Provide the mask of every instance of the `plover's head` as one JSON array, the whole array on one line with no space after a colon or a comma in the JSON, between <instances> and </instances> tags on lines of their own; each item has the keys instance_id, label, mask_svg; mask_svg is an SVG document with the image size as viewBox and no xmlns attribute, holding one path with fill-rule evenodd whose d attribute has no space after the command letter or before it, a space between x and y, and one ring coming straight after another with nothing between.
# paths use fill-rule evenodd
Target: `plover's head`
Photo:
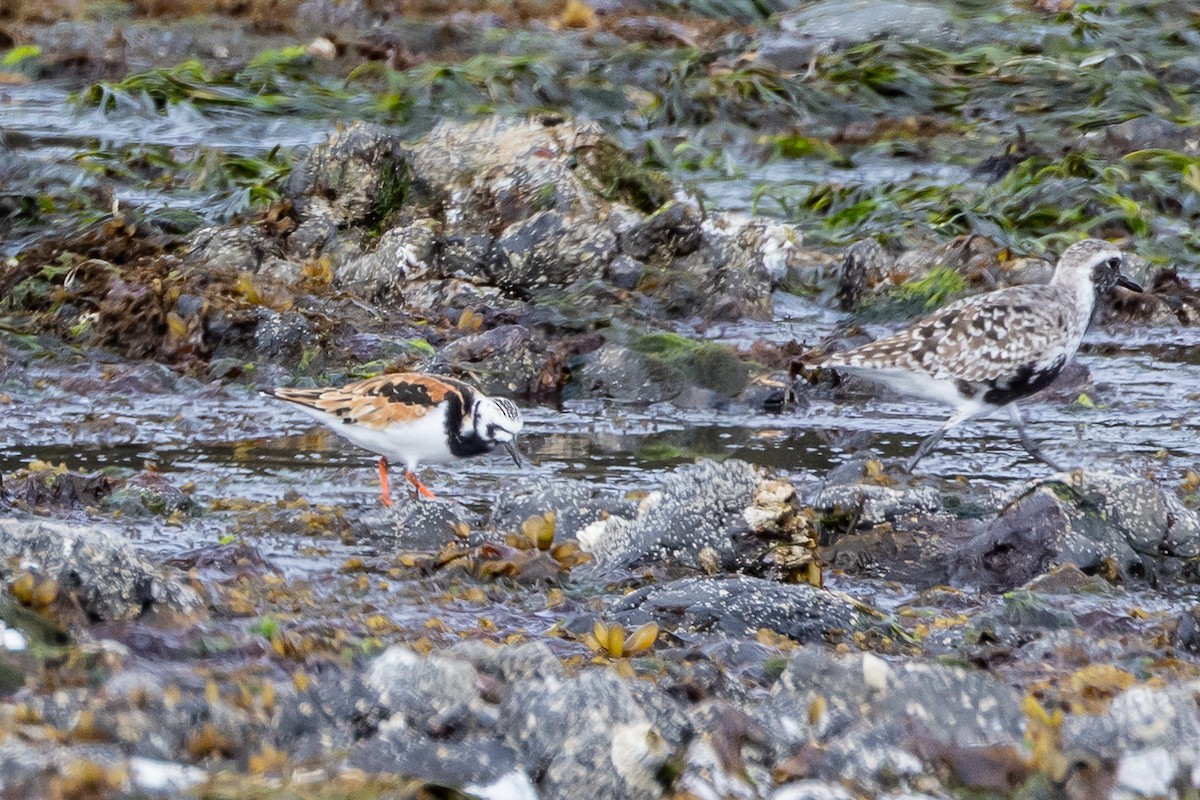
<instances>
[{"instance_id":1,"label":"plover's head","mask_svg":"<svg viewBox=\"0 0 1200 800\"><path fill-rule=\"evenodd\" d=\"M492 398L482 397L477 401L474 411L474 431L479 438L492 446L503 445L518 466L522 464L521 457L516 445L516 438L524 426L519 408L511 400L504 398Z\"/></svg>"},{"instance_id":2,"label":"plover's head","mask_svg":"<svg viewBox=\"0 0 1200 800\"><path fill-rule=\"evenodd\" d=\"M1121 269L1124 263L1124 257L1120 250L1110 243L1095 239L1087 239L1072 245L1061 256L1055 269L1054 282L1071 286L1079 286L1090 282L1098 293L1103 294L1118 285L1137 291L1143 291L1138 284L1121 274Z\"/></svg>"}]
</instances>

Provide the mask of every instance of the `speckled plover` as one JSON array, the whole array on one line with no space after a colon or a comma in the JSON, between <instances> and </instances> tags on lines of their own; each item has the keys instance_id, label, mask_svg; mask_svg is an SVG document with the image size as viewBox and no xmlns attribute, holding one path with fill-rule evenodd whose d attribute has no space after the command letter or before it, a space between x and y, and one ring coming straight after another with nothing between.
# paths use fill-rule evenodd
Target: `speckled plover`
<instances>
[{"instance_id":1,"label":"speckled plover","mask_svg":"<svg viewBox=\"0 0 1200 800\"><path fill-rule=\"evenodd\" d=\"M857 348L802 362L804 367L827 367L875 380L900 392L945 402L955 410L943 426L923 441L905 467L910 471L953 427L1006 407L1027 451L1056 470L1064 469L1044 454L1030 438L1016 402L1050 385L1077 350L1091 319L1097 295L1119 285L1138 292L1142 288L1121 274L1122 252L1107 242L1089 238L1071 246L1061 255L1050 284L1007 287L951 303L894 334Z\"/></svg>"},{"instance_id":2,"label":"speckled plover","mask_svg":"<svg viewBox=\"0 0 1200 800\"><path fill-rule=\"evenodd\" d=\"M512 400L487 397L468 384L450 378L418 373L400 373L384 375L335 388L276 388L262 393L292 403L354 444L380 455L379 464L382 503L389 507L392 503L387 471L389 460L404 463L404 477L414 486L414 496L436 497L413 473L419 463L442 463L490 452L498 445L503 446L519 466L522 461L515 440L523 425L521 413Z\"/></svg>"}]
</instances>

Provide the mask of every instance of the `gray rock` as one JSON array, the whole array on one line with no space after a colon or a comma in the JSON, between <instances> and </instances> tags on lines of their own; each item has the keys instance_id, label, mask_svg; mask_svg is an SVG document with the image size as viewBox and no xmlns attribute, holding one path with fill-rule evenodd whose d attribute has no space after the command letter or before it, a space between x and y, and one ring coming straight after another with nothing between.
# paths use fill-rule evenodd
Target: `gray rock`
<instances>
[{"instance_id":1,"label":"gray rock","mask_svg":"<svg viewBox=\"0 0 1200 800\"><path fill-rule=\"evenodd\" d=\"M895 488L870 484L841 484L821 487L814 493L804 498L804 503L819 511L827 513L849 513L855 515L860 526L872 526L904 516L933 514L943 510L940 495L933 487L917 487Z\"/></svg>"},{"instance_id":2,"label":"gray rock","mask_svg":"<svg viewBox=\"0 0 1200 800\"><path fill-rule=\"evenodd\" d=\"M446 655L469 662L478 672L496 677L507 683L523 680L542 680L562 678L565 674L561 662L544 642L533 642L517 645L494 646L479 640L466 640L452 646L446 651Z\"/></svg>"},{"instance_id":3,"label":"gray rock","mask_svg":"<svg viewBox=\"0 0 1200 800\"><path fill-rule=\"evenodd\" d=\"M927 43L944 47L947 42L947 33L953 30L952 19L946 9L929 3L903 0L848 0L835 4L815 4L781 15L779 19L780 28L784 31L831 43L836 47L843 48L882 38L886 38Z\"/></svg>"},{"instance_id":4,"label":"gray rock","mask_svg":"<svg viewBox=\"0 0 1200 800\"><path fill-rule=\"evenodd\" d=\"M770 794L770 800L855 800L856 795L852 794L839 784L810 779L786 784L778 788Z\"/></svg>"},{"instance_id":5,"label":"gray rock","mask_svg":"<svg viewBox=\"0 0 1200 800\"><path fill-rule=\"evenodd\" d=\"M612 515L589 525L578 533L581 548L593 554L598 566L626 566L649 561L676 564L698 569L742 569L764 574L780 566L778 546L806 546L811 533L806 520L796 514L795 493L789 482L770 480L757 467L732 459L721 463L705 460L673 470L659 487L638 505L635 517Z\"/></svg>"},{"instance_id":6,"label":"gray rock","mask_svg":"<svg viewBox=\"0 0 1200 800\"><path fill-rule=\"evenodd\" d=\"M358 225L381 221L386 214L399 205L411 182L410 166L407 154L395 134L380 126L355 122L345 129L336 132L325 142L313 148L305 159L294 168L284 186L285 193L295 199L302 217L307 217L308 210L303 198L319 196L340 224ZM320 237L311 236L308 241L315 241Z\"/></svg>"},{"instance_id":7,"label":"gray rock","mask_svg":"<svg viewBox=\"0 0 1200 800\"><path fill-rule=\"evenodd\" d=\"M758 61L782 72L800 72L814 68L817 56L827 49L828 43L814 38L806 34L799 34L789 31L777 31L769 30L764 32L757 44Z\"/></svg>"},{"instance_id":8,"label":"gray rock","mask_svg":"<svg viewBox=\"0 0 1200 800\"><path fill-rule=\"evenodd\" d=\"M863 239L851 245L845 252L839 271L839 278L837 294L839 308L844 311L855 311L872 286L880 285L885 270L892 260L876 239Z\"/></svg>"},{"instance_id":9,"label":"gray rock","mask_svg":"<svg viewBox=\"0 0 1200 800\"><path fill-rule=\"evenodd\" d=\"M1077 471L1070 475L1041 480L1002 510L999 516L979 535L950 557L950 575L954 581L992 589L1006 589L1025 583L1051 567L1071 562L1087 573L1105 571L1110 564L1124 580L1139 579L1150 573L1160 576L1176 575L1193 568L1189 562L1200 545L1200 520L1172 494L1141 478Z\"/></svg>"},{"instance_id":10,"label":"gray rock","mask_svg":"<svg viewBox=\"0 0 1200 800\"><path fill-rule=\"evenodd\" d=\"M498 494L491 513L492 525L503 532L517 530L528 517L552 511L556 513L555 542L573 541L581 529L610 515L631 516L636 512L637 503L624 498L622 494L594 482L538 477Z\"/></svg>"},{"instance_id":11,"label":"gray rock","mask_svg":"<svg viewBox=\"0 0 1200 800\"><path fill-rule=\"evenodd\" d=\"M460 503L439 498L431 499L410 500L397 498L390 521L392 525L382 532L382 536L396 549L424 552L432 552L457 539L465 528L470 529L476 521ZM407 482L401 480L393 488L394 492L407 493L410 487Z\"/></svg>"},{"instance_id":12,"label":"gray rock","mask_svg":"<svg viewBox=\"0 0 1200 800\"><path fill-rule=\"evenodd\" d=\"M611 283L619 288L632 291L638 287L647 271L647 266L643 263L632 257L624 254L620 254L613 258L606 267L605 276Z\"/></svg>"},{"instance_id":13,"label":"gray rock","mask_svg":"<svg viewBox=\"0 0 1200 800\"><path fill-rule=\"evenodd\" d=\"M787 584L745 576L734 576L726 578L686 578L659 585L643 587L618 600L609 612L626 627L633 627L653 618L664 628L690 631L718 631L732 637L753 637L761 627L771 630L801 642L835 640L851 631L865 627L867 620L856 605L831 593L806 584Z\"/></svg>"},{"instance_id":14,"label":"gray rock","mask_svg":"<svg viewBox=\"0 0 1200 800\"><path fill-rule=\"evenodd\" d=\"M258 227L253 225L229 228L206 228L198 231L191 237L192 247L188 257L189 262L201 265L207 270L229 270L237 272L257 272L264 255L270 248Z\"/></svg>"},{"instance_id":15,"label":"gray rock","mask_svg":"<svg viewBox=\"0 0 1200 800\"><path fill-rule=\"evenodd\" d=\"M37 519L0 518L0 575L9 576L13 563L56 579L61 593L70 593L92 620L135 619L144 615L181 614L191 617L204 614L203 599L170 571L155 566L141 555L118 532L97 526L60 523Z\"/></svg>"},{"instance_id":16,"label":"gray rock","mask_svg":"<svg viewBox=\"0 0 1200 800\"><path fill-rule=\"evenodd\" d=\"M635 259L653 264L667 264L675 257L688 255L696 251L703 242L703 219L698 209L690 205L678 202L671 202L645 218L621 237L621 251Z\"/></svg>"},{"instance_id":17,"label":"gray rock","mask_svg":"<svg viewBox=\"0 0 1200 800\"><path fill-rule=\"evenodd\" d=\"M528 775L519 763L517 754L502 742L480 737L455 740L431 738L410 729L386 729L381 736L357 744L349 754L349 765L370 774L388 774L420 779L441 786L458 788L471 793L466 787L485 787L495 785L507 780L513 783L505 789L514 793L497 796L536 798ZM518 787L525 788L525 793L518 792Z\"/></svg>"},{"instance_id":18,"label":"gray rock","mask_svg":"<svg viewBox=\"0 0 1200 800\"><path fill-rule=\"evenodd\" d=\"M566 285L576 281L602 277L605 267L616 254L616 238L606 227L550 211L539 211L532 216L508 227L496 242L501 256L493 279L497 285L529 295L544 287Z\"/></svg>"},{"instance_id":19,"label":"gray rock","mask_svg":"<svg viewBox=\"0 0 1200 800\"><path fill-rule=\"evenodd\" d=\"M1122 754L1160 748L1188 753L1188 763L1200 765L1200 712L1196 700L1200 682L1192 681L1160 689L1144 686L1134 686L1115 697L1104 714L1098 716L1072 715L1065 719L1062 730L1062 752L1072 755L1087 755L1103 758L1114 758Z\"/></svg>"},{"instance_id":20,"label":"gray rock","mask_svg":"<svg viewBox=\"0 0 1200 800\"><path fill-rule=\"evenodd\" d=\"M433 272L432 266L437 239L437 224L432 220L424 219L417 222L385 231L380 237L375 249L359 257L350 259L336 268L334 278L337 285L358 296L371 301L381 301L402 294L404 286L411 280L427 279Z\"/></svg>"},{"instance_id":21,"label":"gray rock","mask_svg":"<svg viewBox=\"0 0 1200 800\"><path fill-rule=\"evenodd\" d=\"M622 345L609 342L589 354L583 367L573 378L573 385L579 388L585 397L605 397L622 403L654 403L669 400L680 392L682 388L664 384L653 376L645 360L641 355Z\"/></svg>"},{"instance_id":22,"label":"gray rock","mask_svg":"<svg viewBox=\"0 0 1200 800\"><path fill-rule=\"evenodd\" d=\"M476 673L471 664L435 655L422 656L407 647L394 645L372 661L363 678L365 686L377 693L379 703L414 724L479 701Z\"/></svg>"},{"instance_id":23,"label":"gray rock","mask_svg":"<svg viewBox=\"0 0 1200 800\"><path fill-rule=\"evenodd\" d=\"M521 754L523 764L532 775L541 776L537 783L543 798L576 798L584 786L590 798L629 798L653 800L664 793L656 776L678 743L668 741L663 732L656 729L625 682L606 669L590 669L567 681L523 681L513 685L501 705L501 729L507 743Z\"/></svg>"},{"instance_id":24,"label":"gray rock","mask_svg":"<svg viewBox=\"0 0 1200 800\"><path fill-rule=\"evenodd\" d=\"M307 347L315 344L317 338L312 323L304 316L293 311L289 311L281 313L265 307L258 307L257 312L258 321L254 329L254 352L265 358L296 357Z\"/></svg>"},{"instance_id":25,"label":"gray rock","mask_svg":"<svg viewBox=\"0 0 1200 800\"><path fill-rule=\"evenodd\" d=\"M521 325L503 325L484 332L464 337L442 348L439 355L458 371L470 375L474 384L485 394L499 396L537 395L556 390L561 380L561 367L541 333Z\"/></svg>"},{"instance_id":26,"label":"gray rock","mask_svg":"<svg viewBox=\"0 0 1200 800\"><path fill-rule=\"evenodd\" d=\"M1147 149L1165 149L1196 154L1198 146L1193 142L1189 147L1189 140L1195 140L1195 127L1181 125L1158 116L1148 115L1131 119L1105 128L1103 134L1105 147L1117 155L1124 155L1135 151Z\"/></svg>"}]
</instances>

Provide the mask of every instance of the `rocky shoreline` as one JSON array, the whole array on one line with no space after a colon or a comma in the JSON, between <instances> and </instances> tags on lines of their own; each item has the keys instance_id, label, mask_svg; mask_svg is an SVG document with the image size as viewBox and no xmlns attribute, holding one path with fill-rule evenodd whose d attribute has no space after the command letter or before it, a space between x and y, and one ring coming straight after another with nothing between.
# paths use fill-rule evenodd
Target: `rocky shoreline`
<instances>
[{"instance_id":1,"label":"rocky shoreline","mask_svg":"<svg viewBox=\"0 0 1200 800\"><path fill-rule=\"evenodd\" d=\"M418 133L368 118L332 127L235 214L191 214L120 202L71 218L43 212L14 160L0 167L1 235L27 236L0 268L0 431L36 456L0 476L0 797L247 797L722 798L825 799L1195 797L1200 793L1200 465L1185 466L1195 422L1169 408L1149 422L1163 455L1079 458L1080 468L1056 475L1018 461L1015 478L937 468L911 476L897 470L886 435L842 434L831 406L885 410L886 396L864 384L815 376L794 396L789 365L810 347L854 344L954 296L1049 278L1054 238L1022 251L983 215L962 235L863 236L836 248L807 219L711 208L686 188L680 163L651 162L611 117L583 113L563 94L564 112L442 114ZM376 509L371 492L323 485L364 479L356 464L286 478L296 455L328 449L311 431L277 442L280 416L251 391L259 384L317 385L403 369L451 374L527 405L534 434L574 408L600 409L575 439L544 434L532 475L483 466L448 480L453 498ZM732 41L754 55L755 77L827 74L858 46L918 48L934 30L979 47L959 18L935 3L849 3L839 36L817 2L765 20L620 2L567 5L517 21L494 12L494 28L560 38L584 29L587 48L669 41L714 53ZM1168 263L1148 211L1139 224L1107 217L1092 232L1121 240L1146 295L1103 297L1094 349L1161 363L1188 392L1189 340L1169 351L1137 343L1190 329L1200 317L1193 262ZM616 483L579 469L587 450L639 413L640 424L758 418L746 452L663 452L631 459ZM731 83L715 95L674 99L703 142L725 113L823 161L838 160L771 103L787 92ZM1079 411L1070 447L1100 447L1106 418L1140 403L1078 362L1040 398ZM41 55L11 57L10 86L65 75L70 31L112 25L97 16L85 22L18 21ZM757 440L776 442L791 418L817 415L833 465L753 463ZM1094 148L1195 159L1173 127L1120 122ZM110 81L137 66L158 24L126 19L121 50L77 64ZM306 27L320 8L391 25L367 4L305 3L291 36L314 43L315 32L356 28L356 17ZM432 53L387 37L366 61L409 78ZM823 342L759 336L802 302ZM253 71L161 105L227 101ZM1022 131L999 175L1041 164ZM1037 19L1053 31L1095 12L1038 6ZM250 61L279 79L310 80L282 57ZM181 22L191 48L211 62L216 40ZM366 50L329 33L335 66ZM224 446L217 467L205 464L200 442ZM73 460L83 445L105 454L92 465ZM735 69L714 55L709 80ZM248 59L257 41L227 37ZM1172 219L1186 225L1194 189ZM0 159L15 140L1 128Z\"/></svg>"}]
</instances>

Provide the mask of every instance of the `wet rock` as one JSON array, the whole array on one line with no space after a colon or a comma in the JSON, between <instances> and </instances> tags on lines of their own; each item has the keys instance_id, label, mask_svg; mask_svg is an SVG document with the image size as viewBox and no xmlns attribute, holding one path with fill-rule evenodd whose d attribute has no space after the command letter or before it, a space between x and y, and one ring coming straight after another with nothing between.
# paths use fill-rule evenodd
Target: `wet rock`
<instances>
[{"instance_id":1,"label":"wet rock","mask_svg":"<svg viewBox=\"0 0 1200 800\"><path fill-rule=\"evenodd\" d=\"M1074 629L1078 624L1075 615L1031 591L1020 590L1007 593L1002 598L1001 605L976 616L971 623L971 631L966 635L969 641L979 644L995 644L1015 648L1043 635L1048 631Z\"/></svg>"},{"instance_id":2,"label":"wet rock","mask_svg":"<svg viewBox=\"0 0 1200 800\"><path fill-rule=\"evenodd\" d=\"M350 765L369 774L402 775L407 778L415 778L440 786L459 788L469 796L526 799L535 800L538 795L527 773L513 750L501 742L484 738L472 738L459 741L427 737L413 731L392 729L385 732L382 736L360 744L352 750L349 759Z\"/></svg>"},{"instance_id":3,"label":"wet rock","mask_svg":"<svg viewBox=\"0 0 1200 800\"><path fill-rule=\"evenodd\" d=\"M836 640L866 625L865 617L858 607L828 592L806 584L787 584L745 576L732 576L727 578L684 578L664 584L644 587L625 596L611 607L610 613L625 626L636 626L652 620L669 629L692 631L717 631L732 637L753 637L762 627L801 642Z\"/></svg>"},{"instance_id":4,"label":"wet rock","mask_svg":"<svg viewBox=\"0 0 1200 800\"><path fill-rule=\"evenodd\" d=\"M119 510L124 514L132 516L151 514L159 516L169 516L176 513L188 513L196 507L191 498L165 476L154 472L142 472L119 484L117 488L100 501L101 508L107 511Z\"/></svg>"},{"instance_id":5,"label":"wet rock","mask_svg":"<svg viewBox=\"0 0 1200 800\"><path fill-rule=\"evenodd\" d=\"M1173 645L1192 653L1200 653L1200 604L1194 605L1182 614L1177 624L1172 640Z\"/></svg>"},{"instance_id":6,"label":"wet rock","mask_svg":"<svg viewBox=\"0 0 1200 800\"><path fill-rule=\"evenodd\" d=\"M435 725L438 718L471 717L475 712L471 705L480 703L475 669L468 663L436 655L422 656L406 647L397 645L389 648L372 662L363 678L365 686L378 693L378 702L394 714L399 714L411 725L429 727Z\"/></svg>"},{"instance_id":7,"label":"wet rock","mask_svg":"<svg viewBox=\"0 0 1200 800\"><path fill-rule=\"evenodd\" d=\"M442 122L412 149L415 176L454 208L449 220L455 232L501 230L540 211L552 211L590 221L604 219L609 203L600 193L615 188L609 197L650 211L670 197L671 187L664 177L636 167L597 124L549 117L524 120L495 117L474 122Z\"/></svg>"},{"instance_id":8,"label":"wet rock","mask_svg":"<svg viewBox=\"0 0 1200 800\"><path fill-rule=\"evenodd\" d=\"M236 272L256 272L270 247L261 231L253 224L231 228L209 227L196 232L191 238L192 248L188 258L191 263L199 264L210 270L228 270Z\"/></svg>"},{"instance_id":9,"label":"wet rock","mask_svg":"<svg viewBox=\"0 0 1200 800\"><path fill-rule=\"evenodd\" d=\"M589 525L577 535L582 548L593 555L600 566L661 562L705 570L747 570L758 574L791 572L793 559L797 569L803 570L804 554L793 550L805 550L812 542L812 529L806 517L799 514L794 490L788 482L769 479L761 470L745 462L731 459L721 463L706 460L679 468L668 475L661 485L639 504L635 517L612 516Z\"/></svg>"},{"instance_id":10,"label":"wet rock","mask_svg":"<svg viewBox=\"0 0 1200 800\"><path fill-rule=\"evenodd\" d=\"M621 236L622 251L633 258L653 264L667 264L675 257L688 255L696 251L703 242L703 218L697 208L680 202L671 202L635 225Z\"/></svg>"},{"instance_id":11,"label":"wet rock","mask_svg":"<svg viewBox=\"0 0 1200 800\"><path fill-rule=\"evenodd\" d=\"M622 494L592 482L538 477L499 494L493 506L491 520L494 527L501 531L515 531L529 517L554 511L556 515L555 542L573 541L583 528L610 515L632 516L636 512L637 502L625 498Z\"/></svg>"},{"instance_id":12,"label":"wet rock","mask_svg":"<svg viewBox=\"0 0 1200 800\"><path fill-rule=\"evenodd\" d=\"M790 31L766 31L757 43L758 62L782 72L804 72L815 67L815 59L827 49L827 44L803 33L798 34Z\"/></svg>"},{"instance_id":13,"label":"wet rock","mask_svg":"<svg viewBox=\"0 0 1200 800\"><path fill-rule=\"evenodd\" d=\"M380 701L380 687L367 685L360 673L327 674L309 687L284 698L277 721L273 724L272 735L277 745L300 758L315 758L323 755L331 748L345 748L357 741L374 737L393 712Z\"/></svg>"},{"instance_id":14,"label":"wet rock","mask_svg":"<svg viewBox=\"0 0 1200 800\"><path fill-rule=\"evenodd\" d=\"M810 737L822 744L809 773L828 778L851 777L869 785L896 775L916 775L923 772L921 753L945 752L945 748L1017 748L1024 745L1025 719L1019 694L988 674L932 664L910 663L894 666L871 654L836 656L814 645L795 651L772 692L770 703L763 713L774 722L772 729L793 730L792 738L780 744L794 748Z\"/></svg>"},{"instance_id":15,"label":"wet rock","mask_svg":"<svg viewBox=\"0 0 1200 800\"><path fill-rule=\"evenodd\" d=\"M203 602L199 595L169 572L153 566L116 532L100 527L13 518L0 519L0 571L10 575L8 564L15 564L58 581L59 593L72 596L91 621L112 620L172 614L194 617L203 614Z\"/></svg>"},{"instance_id":16,"label":"wet rock","mask_svg":"<svg viewBox=\"0 0 1200 800\"><path fill-rule=\"evenodd\" d=\"M633 290L637 288L647 272L647 265L630 256L623 253L613 258L606 267L605 276L613 285L626 290Z\"/></svg>"},{"instance_id":17,"label":"wet rock","mask_svg":"<svg viewBox=\"0 0 1200 800\"><path fill-rule=\"evenodd\" d=\"M609 342L587 355L583 367L579 370L575 385L584 396L609 398L623 402L649 403L667 401L692 407L711 407L742 392L749 382L749 366L728 347L717 343L690 340L673 333L652 333L628 338L628 344Z\"/></svg>"},{"instance_id":18,"label":"wet rock","mask_svg":"<svg viewBox=\"0 0 1200 800\"><path fill-rule=\"evenodd\" d=\"M1172 494L1141 478L1079 470L1069 475L1042 480L1005 507L995 521L951 558L951 576L954 581L992 589L1006 589L1024 583L1053 566L1071 562L1087 573L1128 580L1191 574L1191 563L1200 545L1200 519Z\"/></svg>"},{"instance_id":19,"label":"wet rock","mask_svg":"<svg viewBox=\"0 0 1200 800\"><path fill-rule=\"evenodd\" d=\"M537 396L555 393L563 381L563 365L540 333L520 325L503 325L484 332L464 337L443 348L439 355L458 371L472 376L472 382L486 394L498 396Z\"/></svg>"},{"instance_id":20,"label":"wet rock","mask_svg":"<svg viewBox=\"0 0 1200 800\"><path fill-rule=\"evenodd\" d=\"M942 510L941 497L936 489L926 486L898 488L872 484L857 483L828 485L821 486L816 492L804 498L804 503L817 511L827 514L849 515L859 525L868 527L907 516L936 514Z\"/></svg>"},{"instance_id":21,"label":"wet rock","mask_svg":"<svg viewBox=\"0 0 1200 800\"><path fill-rule=\"evenodd\" d=\"M304 349L315 344L317 339L312 323L303 315L290 311L281 313L261 306L257 311L257 323L254 328L254 352L267 359L298 357Z\"/></svg>"},{"instance_id":22,"label":"wet rock","mask_svg":"<svg viewBox=\"0 0 1200 800\"><path fill-rule=\"evenodd\" d=\"M869 289L880 284L883 279L885 270L891 259L876 239L863 239L847 248L838 271L839 275L837 294L838 306L842 311L853 311L859 306Z\"/></svg>"},{"instance_id":23,"label":"wet rock","mask_svg":"<svg viewBox=\"0 0 1200 800\"><path fill-rule=\"evenodd\" d=\"M1154 115L1145 115L1106 127L1103 132L1103 144L1105 148L1119 157L1135 151L1150 149L1162 149L1196 153L1197 145L1193 142L1189 143L1194 137L1194 129Z\"/></svg>"},{"instance_id":24,"label":"wet rock","mask_svg":"<svg viewBox=\"0 0 1200 800\"><path fill-rule=\"evenodd\" d=\"M404 200L411 180L409 158L398 138L380 126L357 123L335 133L325 142L313 148L305 159L294 168L284 186L285 193L294 199L303 216L307 215L306 197L320 197L341 225L362 225L380 221Z\"/></svg>"},{"instance_id":25,"label":"wet rock","mask_svg":"<svg viewBox=\"0 0 1200 800\"><path fill-rule=\"evenodd\" d=\"M394 512L390 519L391 528L383 535L395 549L423 552L433 552L462 537L478 521L460 504L451 500L422 498L399 501L394 507ZM394 488L401 492L407 492L408 482L401 482Z\"/></svg>"},{"instance_id":26,"label":"wet rock","mask_svg":"<svg viewBox=\"0 0 1200 800\"><path fill-rule=\"evenodd\" d=\"M779 19L780 28L784 31L822 41L830 42L839 49L882 38L919 42L945 47L948 33L953 32L953 23L949 12L941 7L926 3L889 0L849 0L834 6L819 4L782 14Z\"/></svg>"},{"instance_id":27,"label":"wet rock","mask_svg":"<svg viewBox=\"0 0 1200 800\"><path fill-rule=\"evenodd\" d=\"M522 761L531 775L540 776L537 785L543 798L574 798L585 785L589 796L597 798L659 798L664 790L657 776L674 748L682 743L666 740L664 732L656 729L625 682L606 669L589 669L566 681L522 681L513 685L502 703L500 729L507 743L521 754Z\"/></svg>"}]
</instances>

